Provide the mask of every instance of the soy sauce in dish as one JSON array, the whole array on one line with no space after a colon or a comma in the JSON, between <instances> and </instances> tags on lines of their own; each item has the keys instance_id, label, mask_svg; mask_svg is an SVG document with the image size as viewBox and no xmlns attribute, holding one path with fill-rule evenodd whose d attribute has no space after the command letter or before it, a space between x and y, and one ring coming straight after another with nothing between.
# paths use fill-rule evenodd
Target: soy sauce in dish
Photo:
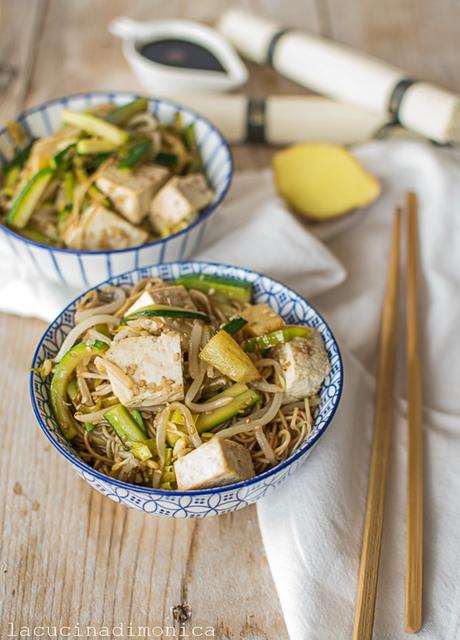
<instances>
[{"instance_id":1,"label":"soy sauce in dish","mask_svg":"<svg viewBox=\"0 0 460 640\"><path fill-rule=\"evenodd\" d=\"M225 72L225 69L218 58L210 51L203 46L190 41L168 38L147 43L140 46L139 51L141 55L154 62L168 66L174 67L210 71Z\"/></svg>"}]
</instances>

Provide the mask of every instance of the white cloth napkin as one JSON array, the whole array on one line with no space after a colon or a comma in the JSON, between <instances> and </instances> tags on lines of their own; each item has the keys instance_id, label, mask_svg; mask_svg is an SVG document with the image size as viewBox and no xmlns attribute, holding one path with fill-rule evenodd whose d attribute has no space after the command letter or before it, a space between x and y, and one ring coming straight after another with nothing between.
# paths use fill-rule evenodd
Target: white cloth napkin
<instances>
[{"instance_id":1,"label":"white cloth napkin","mask_svg":"<svg viewBox=\"0 0 460 640\"><path fill-rule=\"evenodd\" d=\"M305 465L280 489L259 504L258 513L264 544L292 640L339 640L351 638L371 442L379 325L388 258L392 212L409 188L419 194L422 276L420 285L421 303L424 422L426 461L424 612L425 625L418 638L437 640L458 640L460 636L460 396L458 389L460 362L460 156L452 150L438 149L419 143L370 143L356 151L366 166L383 181L383 195L368 211L357 214L327 245L347 270L347 281L335 289L315 298L313 302L329 321L340 342L344 354L345 384L341 406L330 428ZM376 640L390 640L413 637L404 632L405 503L406 495L406 390L404 370L404 338L398 348L398 372L395 399L395 416L381 564L374 632ZM402 308L399 329L402 337L404 329Z\"/></svg>"},{"instance_id":2,"label":"white cloth napkin","mask_svg":"<svg viewBox=\"0 0 460 640\"><path fill-rule=\"evenodd\" d=\"M344 357L345 387L341 405L332 425L303 467L270 497L259 503L258 512L265 548L292 640L342 640L351 636L371 440L379 323L387 265L390 226L394 204L402 202L406 189L417 190L421 204L420 226L423 271L421 312L423 345L424 420L426 447L425 626L419 637L440 640L460 639L460 475L457 468L460 457L460 396L458 392L460 331L460 159L456 152L419 143L395 142L373 142L355 150L366 166L383 181L383 196L367 211L359 212L337 222L307 230L290 215L275 194L269 170L239 175L208 237L207 246L194 258L239 264L270 274L310 298L330 323L339 340ZM391 466L374 637L379 640L405 639L403 612L404 593L406 411L404 369L404 340L398 352L398 375ZM56 285L31 284L0 258L0 309L51 319L75 294Z\"/></svg>"}]
</instances>

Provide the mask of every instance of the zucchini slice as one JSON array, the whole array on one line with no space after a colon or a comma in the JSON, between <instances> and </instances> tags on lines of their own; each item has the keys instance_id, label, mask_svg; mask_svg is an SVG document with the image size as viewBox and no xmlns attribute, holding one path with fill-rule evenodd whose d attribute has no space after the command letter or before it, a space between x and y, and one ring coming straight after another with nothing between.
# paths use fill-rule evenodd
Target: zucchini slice
<instances>
[{"instance_id":1,"label":"zucchini slice","mask_svg":"<svg viewBox=\"0 0 460 640\"><path fill-rule=\"evenodd\" d=\"M86 113L75 112L68 109L62 109L62 116L63 122L74 126L92 135L97 136L113 143L114 145L119 146L126 143L129 138L129 134L116 126L94 115Z\"/></svg>"},{"instance_id":2,"label":"zucchini slice","mask_svg":"<svg viewBox=\"0 0 460 640\"><path fill-rule=\"evenodd\" d=\"M107 410L104 414L104 418L108 421L123 444L124 445L130 447L134 443L142 443L147 439L146 435L128 409L122 405L119 404Z\"/></svg>"},{"instance_id":3,"label":"zucchini slice","mask_svg":"<svg viewBox=\"0 0 460 640\"><path fill-rule=\"evenodd\" d=\"M194 418L198 432L201 434L230 419L243 412L254 405L261 397L253 390L248 388L246 384L236 383L206 401L229 397L233 399L226 405L205 413L195 414ZM181 434L168 429L166 433L166 438L168 443L172 448L181 436ZM175 411L170 419L181 427L184 426L183 418L179 411Z\"/></svg>"},{"instance_id":4,"label":"zucchini slice","mask_svg":"<svg viewBox=\"0 0 460 640\"><path fill-rule=\"evenodd\" d=\"M175 281L177 284L181 284L188 288L196 289L212 295L220 295L226 298L238 300L244 302L250 302L252 295L252 287L251 283L240 279L223 276L202 274L187 274L179 277Z\"/></svg>"},{"instance_id":5,"label":"zucchini slice","mask_svg":"<svg viewBox=\"0 0 460 640\"><path fill-rule=\"evenodd\" d=\"M131 169L148 154L152 146L151 141L144 141L134 146L131 150L128 156L124 158L120 161L118 165L118 169Z\"/></svg>"},{"instance_id":6,"label":"zucchini slice","mask_svg":"<svg viewBox=\"0 0 460 640\"><path fill-rule=\"evenodd\" d=\"M210 430L222 423L230 419L243 412L254 405L260 398L256 392L246 387L246 390L238 394L227 404L208 413L200 413L196 420L196 424L197 430L200 434ZM229 397L231 394L224 392L213 397L213 400L223 397ZM233 387L237 387L244 386L238 384ZM231 387L227 392L233 388Z\"/></svg>"},{"instance_id":7,"label":"zucchini slice","mask_svg":"<svg viewBox=\"0 0 460 640\"><path fill-rule=\"evenodd\" d=\"M115 149L116 149L117 145L110 141L97 138L86 138L79 141L76 146L76 150L78 154L83 155L90 155L104 153L109 153Z\"/></svg>"},{"instance_id":8,"label":"zucchini slice","mask_svg":"<svg viewBox=\"0 0 460 640\"><path fill-rule=\"evenodd\" d=\"M72 379L77 365L84 359L92 355L101 355L108 349L108 345L100 341L96 341L93 343L81 342L68 351L56 367L50 386L50 396L51 404L55 418L58 422L64 436L69 440L73 439L78 433L74 419L69 409L67 396L69 383Z\"/></svg>"},{"instance_id":9,"label":"zucchini slice","mask_svg":"<svg viewBox=\"0 0 460 640\"><path fill-rule=\"evenodd\" d=\"M139 98L115 108L106 116L106 120L115 125L124 125L133 116L137 114L142 113L148 110L148 102L147 98Z\"/></svg>"},{"instance_id":10,"label":"zucchini slice","mask_svg":"<svg viewBox=\"0 0 460 640\"><path fill-rule=\"evenodd\" d=\"M250 338L243 342L242 347L247 352L253 352L258 349L263 351L264 350L287 343L297 337L306 338L310 338L312 335L312 331L309 327L289 326L265 335Z\"/></svg>"},{"instance_id":11,"label":"zucchini slice","mask_svg":"<svg viewBox=\"0 0 460 640\"><path fill-rule=\"evenodd\" d=\"M27 224L30 218L41 198L54 174L52 168L46 167L35 174L23 188L15 200L7 216L7 222L11 225L18 228L24 228Z\"/></svg>"},{"instance_id":12,"label":"zucchini slice","mask_svg":"<svg viewBox=\"0 0 460 640\"><path fill-rule=\"evenodd\" d=\"M127 316L124 317L121 322L124 323L139 317L167 317L185 319L194 319L201 320L204 322L209 323L210 321L209 317L204 313L195 310L176 307L163 305L149 305L136 310Z\"/></svg>"}]
</instances>

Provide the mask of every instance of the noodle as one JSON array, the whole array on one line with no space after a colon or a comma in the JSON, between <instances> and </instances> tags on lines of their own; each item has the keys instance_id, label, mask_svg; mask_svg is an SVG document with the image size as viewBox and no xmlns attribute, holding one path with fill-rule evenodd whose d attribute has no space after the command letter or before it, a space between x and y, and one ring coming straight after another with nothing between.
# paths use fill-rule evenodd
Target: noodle
<instances>
[{"instance_id":1,"label":"noodle","mask_svg":"<svg viewBox=\"0 0 460 640\"><path fill-rule=\"evenodd\" d=\"M137 395L143 387L135 378L135 368L123 368L104 355L90 355L79 362L74 373L78 395L69 402L78 433L73 443L83 459L105 474L124 480L164 488L174 488L174 461L187 455L210 438L229 439L241 445L249 451L256 473L260 473L286 459L302 445L312 432L315 407L320 403L318 394L299 400L285 401L286 382L282 365L270 351L249 353L250 360L260 374L260 378L253 379L233 394L215 397L224 390L230 391L235 382L214 366L200 359L200 351L224 324L249 305L233 300L223 303L212 296L193 289L188 291L195 308L210 318L208 325L197 319L164 317L156 318L161 324L120 324L120 320L144 292L170 285L157 278L145 278L132 287L113 287L89 292L79 303L76 314L77 323L66 337L55 359L57 363L78 340L99 341L111 347L126 339L152 335L156 337L163 331L168 335L179 334L183 364L183 399L148 407L146 402L135 405L142 407L141 412L128 409L137 424L141 425L153 453L146 459L137 459L135 448L130 449L129 437L122 441L105 416L109 408L121 406L112 385L123 387ZM226 414L225 407L232 404L239 393L256 393L252 406ZM217 411L223 417L202 436L197 429L197 420L208 420L208 416ZM96 327L102 323L108 328L103 333ZM234 338L241 344L244 334Z\"/></svg>"},{"instance_id":2,"label":"noodle","mask_svg":"<svg viewBox=\"0 0 460 640\"><path fill-rule=\"evenodd\" d=\"M117 311L124 301L126 297L126 295L123 289L119 287L110 287L108 291L113 291L113 299L111 302L97 306L95 305L78 312L75 315L75 319L77 323L81 322L97 313L100 314L111 314ZM92 294L97 293L93 291Z\"/></svg>"},{"instance_id":3,"label":"noodle","mask_svg":"<svg viewBox=\"0 0 460 640\"><path fill-rule=\"evenodd\" d=\"M66 337L58 353L55 358L55 362L59 362L65 354L75 343L80 335L92 326L105 323L108 324L119 324L119 320L109 315L95 314L87 317L74 327L73 328Z\"/></svg>"}]
</instances>

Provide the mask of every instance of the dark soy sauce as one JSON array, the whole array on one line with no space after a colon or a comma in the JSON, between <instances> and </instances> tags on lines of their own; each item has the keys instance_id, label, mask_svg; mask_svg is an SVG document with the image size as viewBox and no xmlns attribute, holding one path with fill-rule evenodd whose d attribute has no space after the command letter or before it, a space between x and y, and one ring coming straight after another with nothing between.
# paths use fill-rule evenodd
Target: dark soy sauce
<instances>
[{"instance_id":1,"label":"dark soy sauce","mask_svg":"<svg viewBox=\"0 0 460 640\"><path fill-rule=\"evenodd\" d=\"M225 72L225 69L218 58L210 51L203 46L189 41L170 38L159 40L144 44L138 49L141 55L154 62L168 66L182 68L211 71Z\"/></svg>"}]
</instances>

